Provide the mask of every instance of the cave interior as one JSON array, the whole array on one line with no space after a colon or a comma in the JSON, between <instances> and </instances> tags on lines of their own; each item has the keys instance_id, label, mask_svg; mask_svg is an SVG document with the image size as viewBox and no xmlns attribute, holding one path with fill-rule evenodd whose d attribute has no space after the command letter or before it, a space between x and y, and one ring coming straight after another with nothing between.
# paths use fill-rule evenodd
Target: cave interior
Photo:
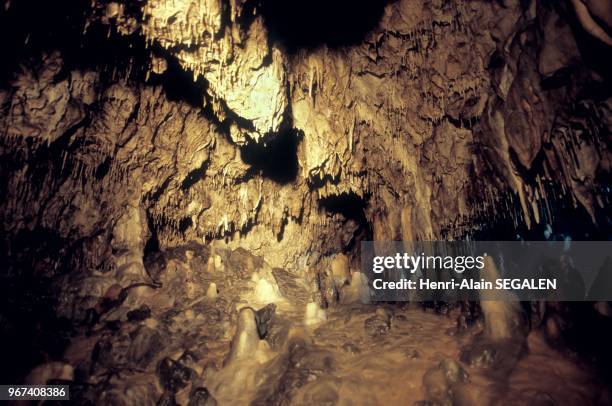
<instances>
[{"instance_id":1,"label":"cave interior","mask_svg":"<svg viewBox=\"0 0 612 406\"><path fill-rule=\"evenodd\" d=\"M1 384L69 384L71 403L82 405L445 405L612 405L612 310L608 302L527 302L447 301L371 302L360 264L363 241L608 241L612 239L612 83L612 3L607 0L403 0L365 1L200 0L74 1L3 0L0 9L0 159L1 281L0 286Z\"/></svg>"}]
</instances>

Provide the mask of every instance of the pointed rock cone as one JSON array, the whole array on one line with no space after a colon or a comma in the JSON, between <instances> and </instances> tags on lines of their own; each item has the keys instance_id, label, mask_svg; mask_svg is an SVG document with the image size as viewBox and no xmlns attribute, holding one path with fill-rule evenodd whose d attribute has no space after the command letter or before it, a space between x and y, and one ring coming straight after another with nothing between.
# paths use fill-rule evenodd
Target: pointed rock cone
<instances>
[{"instance_id":1,"label":"pointed rock cone","mask_svg":"<svg viewBox=\"0 0 612 406\"><path fill-rule=\"evenodd\" d=\"M256 313L251 307L245 307L239 311L237 330L232 340L230 353L228 361L230 362L237 359L252 356L257 350L260 340L257 328Z\"/></svg>"},{"instance_id":2,"label":"pointed rock cone","mask_svg":"<svg viewBox=\"0 0 612 406\"><path fill-rule=\"evenodd\" d=\"M317 302L311 302L307 304L306 308L304 321L305 325L310 326L318 324L326 320L326 313L324 309L321 309Z\"/></svg>"},{"instance_id":3,"label":"pointed rock cone","mask_svg":"<svg viewBox=\"0 0 612 406\"><path fill-rule=\"evenodd\" d=\"M213 300L217 298L218 295L218 291L216 283L212 282L209 286L207 290L206 295L209 299Z\"/></svg>"},{"instance_id":4,"label":"pointed rock cone","mask_svg":"<svg viewBox=\"0 0 612 406\"><path fill-rule=\"evenodd\" d=\"M485 321L485 333L488 338L494 340L499 340L522 336L523 332L523 325L520 306L516 298L510 298L515 294L510 292L490 292L482 289L480 303ZM493 283L500 276L494 260L489 255L485 259L485 266L482 275L484 279Z\"/></svg>"}]
</instances>

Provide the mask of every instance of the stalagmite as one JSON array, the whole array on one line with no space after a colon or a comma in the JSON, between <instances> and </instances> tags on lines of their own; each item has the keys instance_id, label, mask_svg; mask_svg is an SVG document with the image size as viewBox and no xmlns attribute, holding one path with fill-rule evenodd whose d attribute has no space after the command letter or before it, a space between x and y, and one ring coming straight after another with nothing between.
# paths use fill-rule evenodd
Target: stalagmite
<instances>
[{"instance_id":1,"label":"stalagmite","mask_svg":"<svg viewBox=\"0 0 612 406\"><path fill-rule=\"evenodd\" d=\"M521 335L524 327L521 313L520 304L512 292L504 291L495 291L483 290L481 293L480 302L485 322L485 333L488 338L495 341L514 338ZM482 278L493 283L500 276L494 258L488 255L485 259L485 267L482 273Z\"/></svg>"},{"instance_id":2,"label":"stalagmite","mask_svg":"<svg viewBox=\"0 0 612 406\"><path fill-rule=\"evenodd\" d=\"M232 339L228 361L231 362L247 357L253 357L258 348L260 339L258 334L255 311L249 307L245 307L239 311L236 331Z\"/></svg>"},{"instance_id":3,"label":"stalagmite","mask_svg":"<svg viewBox=\"0 0 612 406\"><path fill-rule=\"evenodd\" d=\"M211 282L206 292L206 296L210 299L212 300L216 299L218 295L218 291L216 283L213 282L212 284Z\"/></svg>"},{"instance_id":4,"label":"stalagmite","mask_svg":"<svg viewBox=\"0 0 612 406\"><path fill-rule=\"evenodd\" d=\"M255 283L255 288L253 294L253 300L260 304L277 303L284 301L284 299L280 292L278 285L271 274L265 271L262 275L254 273L252 278Z\"/></svg>"}]
</instances>

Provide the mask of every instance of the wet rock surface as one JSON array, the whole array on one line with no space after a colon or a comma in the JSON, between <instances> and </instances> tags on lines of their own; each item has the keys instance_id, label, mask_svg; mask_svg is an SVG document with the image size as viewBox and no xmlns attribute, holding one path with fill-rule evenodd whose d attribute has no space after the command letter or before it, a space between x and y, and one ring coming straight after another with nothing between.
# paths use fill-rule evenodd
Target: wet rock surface
<instances>
[{"instance_id":1,"label":"wet rock surface","mask_svg":"<svg viewBox=\"0 0 612 406\"><path fill-rule=\"evenodd\" d=\"M468 404L485 399L523 399L544 404L550 400L562 404L565 398L588 403L603 393L597 383L585 384L592 376L588 370L552 350L534 333L519 347L510 343L482 341L485 325L477 322L456 335L439 334L440 330L457 328L457 322L447 315L424 311L417 306L369 305L333 306L327 309L326 318L316 324L306 324L305 302L291 299L307 296L304 291L297 291L275 305L256 305L258 282L246 274L228 286L224 272L235 274L232 270L198 274L183 270L199 255L196 248L191 260L180 250L166 253L167 264L160 274L161 286L154 289L131 293L125 301L116 303L106 314L114 314L111 321L101 320L78 331L64 355L71 362L62 366L46 366L36 373L46 379L63 377L73 388L76 403L184 405L262 404L269 405L300 404L337 404L344 401L359 404ZM524 378L545 363L554 365L557 371L538 381ZM204 278L194 298L184 296L193 278ZM219 285L219 296L211 300L204 287L213 282ZM237 253L216 248L214 252L222 263ZM292 284L284 282L288 290L310 285L296 277ZM250 272L265 274L266 264L261 260ZM137 293L146 297L146 308L137 300L127 300ZM559 389L559 383L575 378L576 384ZM146 318L132 316L145 312Z\"/></svg>"}]
</instances>

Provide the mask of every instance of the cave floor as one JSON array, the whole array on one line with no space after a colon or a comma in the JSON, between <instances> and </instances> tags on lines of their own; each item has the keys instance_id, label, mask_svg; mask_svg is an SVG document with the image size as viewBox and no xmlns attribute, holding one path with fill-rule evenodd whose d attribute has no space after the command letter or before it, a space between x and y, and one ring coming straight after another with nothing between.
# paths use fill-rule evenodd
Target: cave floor
<instances>
[{"instance_id":1,"label":"cave floor","mask_svg":"<svg viewBox=\"0 0 612 406\"><path fill-rule=\"evenodd\" d=\"M226 405L253 404L342 405L527 404L556 405L600 404L607 396L591 368L577 358L549 348L540 332L531 332L519 352L502 346L472 345L481 337L482 326L478 323L461 330L457 329L456 312L441 315L412 305L360 304L331 306L315 323L305 323L306 305L309 301L307 284L287 271L265 269L249 263L238 267L231 253L224 252L215 269L189 255L178 255L165 263L165 278L161 288L133 287L121 305L103 314L95 325L79 330L65 354L65 358L83 382L73 390L75 396L95 400L95 404L156 404L213 405ZM240 341L240 334L249 335L239 324L236 310L245 307L264 308L268 299L274 299L277 309L261 322L265 339L241 343L242 356L231 355L232 341ZM210 294L210 282L216 283L217 296ZM277 283L269 282L271 273Z\"/></svg>"}]
</instances>

